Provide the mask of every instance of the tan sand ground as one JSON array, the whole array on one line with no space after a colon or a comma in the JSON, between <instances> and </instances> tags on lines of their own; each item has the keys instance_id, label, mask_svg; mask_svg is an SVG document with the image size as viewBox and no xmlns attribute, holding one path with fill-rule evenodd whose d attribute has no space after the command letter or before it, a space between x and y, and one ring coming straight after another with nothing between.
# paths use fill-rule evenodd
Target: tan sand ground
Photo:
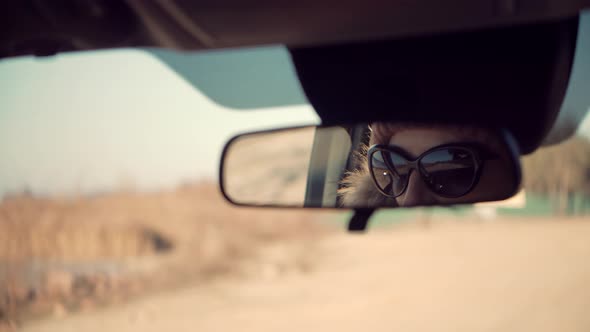
<instances>
[{"instance_id":1,"label":"tan sand ground","mask_svg":"<svg viewBox=\"0 0 590 332\"><path fill-rule=\"evenodd\" d=\"M318 246L312 270L282 273L274 269L261 268L259 273L248 278L228 277L208 284L149 295L130 303L78 314L26 323L22 331L242 331L537 331L590 331L590 221L578 219L557 221L467 222L437 223L426 229L416 224L373 231L364 236L339 234L327 236ZM268 255L280 255L280 247L268 248Z\"/></svg>"}]
</instances>

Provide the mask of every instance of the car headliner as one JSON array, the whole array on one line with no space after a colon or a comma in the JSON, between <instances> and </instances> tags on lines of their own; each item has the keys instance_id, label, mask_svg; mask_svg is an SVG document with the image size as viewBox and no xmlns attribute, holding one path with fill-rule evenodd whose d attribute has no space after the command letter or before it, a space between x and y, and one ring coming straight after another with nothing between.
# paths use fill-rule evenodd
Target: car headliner
<instances>
[{"instance_id":1,"label":"car headliner","mask_svg":"<svg viewBox=\"0 0 590 332\"><path fill-rule=\"evenodd\" d=\"M199 1L179 0L174 1L164 0L148 1L138 0L116 1L29 1L11 0L0 5L0 57L34 54L48 55L63 51L97 49L120 47L159 47L189 50L280 44L296 47L355 41L400 38L514 25L554 21L575 16L583 9L590 6L590 0L446 0L382 1L376 0L354 1L328 0L321 1L311 0L203 0Z\"/></svg>"}]
</instances>

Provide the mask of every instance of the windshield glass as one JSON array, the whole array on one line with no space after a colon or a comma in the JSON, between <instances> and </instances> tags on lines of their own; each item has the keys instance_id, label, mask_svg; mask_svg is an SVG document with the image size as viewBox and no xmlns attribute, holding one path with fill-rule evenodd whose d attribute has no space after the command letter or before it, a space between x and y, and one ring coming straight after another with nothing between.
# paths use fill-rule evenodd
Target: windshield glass
<instances>
[{"instance_id":1,"label":"windshield glass","mask_svg":"<svg viewBox=\"0 0 590 332\"><path fill-rule=\"evenodd\" d=\"M0 329L32 331L222 330L235 331L317 330L356 331L361 330L448 331L499 329L506 331L586 331L589 325L586 309L590 306L590 153L590 118L585 118L575 137L523 158L524 189L510 200L452 208L385 210L372 217L370 231L361 237L343 233L351 212L238 208L224 201L216 184L223 143L238 132L320 123L312 107L303 100L292 69L286 67L272 85L293 102L282 106L252 100L248 112L224 106L158 59L152 51L122 50L64 55L46 59L20 58L0 61ZM222 61L256 63L256 54L267 61L265 50L280 58L272 66L289 66L284 47L256 50L232 51ZM234 85L227 83L228 100L240 97L234 90L265 79L258 71L249 71ZM208 65L216 62L215 54L208 54ZM224 88L217 80L209 87Z\"/></svg>"}]
</instances>

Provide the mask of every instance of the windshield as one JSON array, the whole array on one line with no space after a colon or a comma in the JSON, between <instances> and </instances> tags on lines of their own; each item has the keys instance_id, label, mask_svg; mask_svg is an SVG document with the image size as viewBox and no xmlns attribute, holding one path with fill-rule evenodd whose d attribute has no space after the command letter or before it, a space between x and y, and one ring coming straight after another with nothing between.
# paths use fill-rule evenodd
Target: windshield
<instances>
[{"instance_id":1,"label":"windshield","mask_svg":"<svg viewBox=\"0 0 590 332\"><path fill-rule=\"evenodd\" d=\"M475 331L496 329L506 331L587 331L590 324L586 310L590 305L590 155L590 118L586 117L573 138L523 158L524 189L510 200L452 208L385 210L372 217L370 232L360 237L342 232L351 212L236 208L223 201L216 182L223 144L234 134L252 130L320 123L312 107L303 100L292 69L286 68L272 86L290 90L282 94L293 102L278 107L272 99L249 99L251 110L243 111L224 105L172 68L164 65L152 51L124 50L62 55L48 59L19 58L0 62L0 309L0 329L32 331L222 330L226 331L327 330ZM266 51L281 58L273 66L286 66L284 47L243 51L248 63L256 63L256 54L268 61ZM240 80L242 85L253 84L274 72L248 72ZM218 53L240 62L240 50ZM226 92L236 99L235 86L228 83ZM265 181L261 177L249 179L254 187ZM214 90L225 87L217 81L208 86ZM207 61L217 60L212 52Z\"/></svg>"}]
</instances>

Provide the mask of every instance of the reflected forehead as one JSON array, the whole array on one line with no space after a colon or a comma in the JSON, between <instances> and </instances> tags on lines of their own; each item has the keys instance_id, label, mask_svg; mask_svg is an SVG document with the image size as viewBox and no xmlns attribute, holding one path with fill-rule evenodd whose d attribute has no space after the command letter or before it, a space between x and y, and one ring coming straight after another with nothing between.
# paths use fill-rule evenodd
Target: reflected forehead
<instances>
[{"instance_id":1,"label":"reflected forehead","mask_svg":"<svg viewBox=\"0 0 590 332\"><path fill-rule=\"evenodd\" d=\"M469 133L469 132L448 128L428 128L424 129L416 128L410 128L398 131L389 139L389 144L401 147L403 149L415 157L436 146L444 144L462 142L472 142L477 141L483 143L476 136Z\"/></svg>"}]
</instances>

